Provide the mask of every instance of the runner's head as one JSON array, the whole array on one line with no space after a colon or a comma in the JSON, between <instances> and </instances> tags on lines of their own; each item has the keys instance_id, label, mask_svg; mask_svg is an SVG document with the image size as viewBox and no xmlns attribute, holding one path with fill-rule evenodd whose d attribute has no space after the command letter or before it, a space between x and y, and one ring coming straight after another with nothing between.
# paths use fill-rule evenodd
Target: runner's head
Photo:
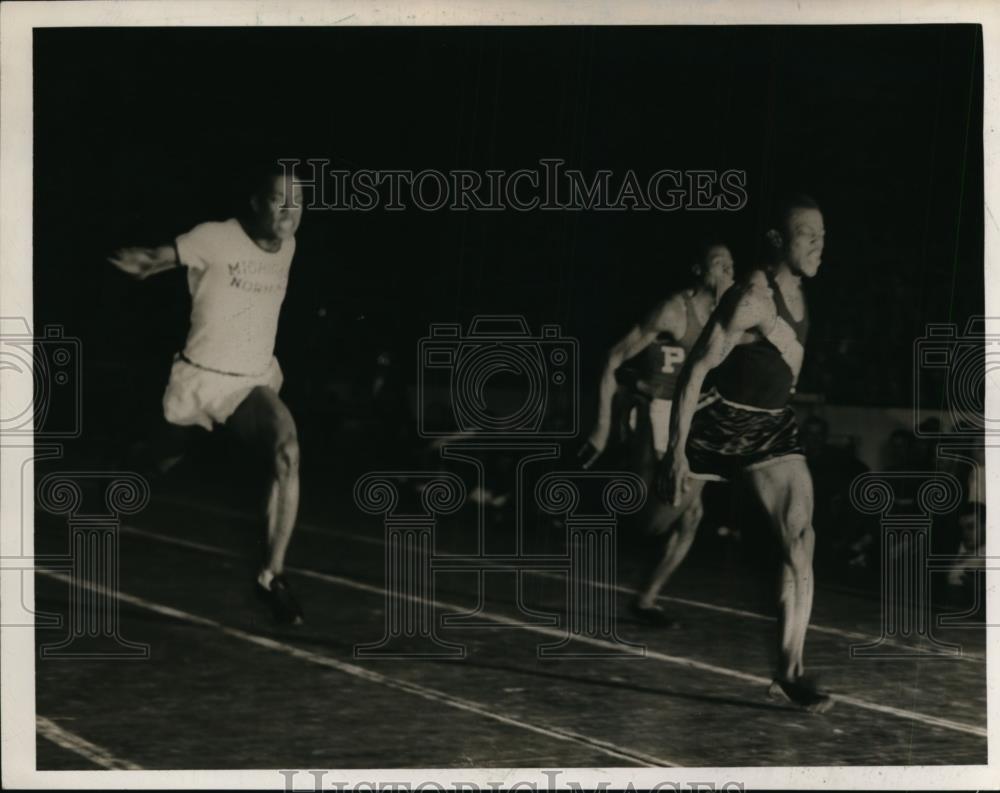
<instances>
[{"instance_id":1,"label":"runner's head","mask_svg":"<svg viewBox=\"0 0 1000 793\"><path fill-rule=\"evenodd\" d=\"M291 239L295 234L301 221L303 209L303 196L301 187L296 181L292 169L285 170L280 163L275 162L262 170L251 186L250 207L255 227L258 233L265 237L277 240Z\"/></svg>"},{"instance_id":2,"label":"runner's head","mask_svg":"<svg viewBox=\"0 0 1000 793\"><path fill-rule=\"evenodd\" d=\"M698 246L695 260L692 268L697 282L697 287L714 293L717 297L724 293L733 283L734 277L734 262L730 249L726 243L716 238L707 238Z\"/></svg>"},{"instance_id":3,"label":"runner's head","mask_svg":"<svg viewBox=\"0 0 1000 793\"><path fill-rule=\"evenodd\" d=\"M776 265L786 265L794 274L809 277L815 276L819 268L824 245L825 231L823 216L815 200L803 193L787 197L778 203L773 223L766 234Z\"/></svg>"}]
</instances>

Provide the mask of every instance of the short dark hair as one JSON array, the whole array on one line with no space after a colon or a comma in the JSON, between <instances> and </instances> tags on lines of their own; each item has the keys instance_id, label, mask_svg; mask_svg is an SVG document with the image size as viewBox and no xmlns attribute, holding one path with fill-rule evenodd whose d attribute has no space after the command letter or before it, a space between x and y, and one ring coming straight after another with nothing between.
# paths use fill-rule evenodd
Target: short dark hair
<instances>
[{"instance_id":1,"label":"short dark hair","mask_svg":"<svg viewBox=\"0 0 1000 793\"><path fill-rule=\"evenodd\" d=\"M248 172L244 194L250 197L258 196L271 189L276 178L284 177L287 173L298 179L298 160L293 158L265 157L252 164ZM285 162L281 162L283 158Z\"/></svg>"},{"instance_id":2,"label":"short dark hair","mask_svg":"<svg viewBox=\"0 0 1000 793\"><path fill-rule=\"evenodd\" d=\"M768 230L775 229L784 235L788 230L787 224L790 214L797 209L820 209L818 202L811 196L802 192L783 193L775 203Z\"/></svg>"},{"instance_id":3,"label":"short dark hair","mask_svg":"<svg viewBox=\"0 0 1000 793\"><path fill-rule=\"evenodd\" d=\"M708 234L699 237L691 247L692 262L695 266L700 267L705 264L705 260L712 248L721 247L731 250L729 244L722 237L715 234Z\"/></svg>"}]
</instances>

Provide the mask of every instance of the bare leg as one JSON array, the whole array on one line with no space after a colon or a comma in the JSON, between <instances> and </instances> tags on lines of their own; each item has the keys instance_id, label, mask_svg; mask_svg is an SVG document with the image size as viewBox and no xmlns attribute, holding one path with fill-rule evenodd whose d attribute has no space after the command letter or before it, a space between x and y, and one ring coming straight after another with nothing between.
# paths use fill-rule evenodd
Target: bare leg
<instances>
[{"instance_id":1,"label":"bare leg","mask_svg":"<svg viewBox=\"0 0 1000 793\"><path fill-rule=\"evenodd\" d=\"M797 616L799 631L797 638L797 655L799 659L798 676L804 674L803 662L804 656L804 649L813 603L815 584L815 578L812 567L815 545L815 531L809 531L806 536L805 541L807 545L806 553L810 562L808 578L802 582L802 588L798 595L798 604L799 612Z\"/></svg>"},{"instance_id":2,"label":"bare leg","mask_svg":"<svg viewBox=\"0 0 1000 793\"><path fill-rule=\"evenodd\" d=\"M776 675L780 678L791 680L800 676L802 672L801 658L797 654L798 641L797 636L798 602L795 572L786 556L782 564L779 597L779 638L779 668Z\"/></svg>"},{"instance_id":3,"label":"bare leg","mask_svg":"<svg viewBox=\"0 0 1000 793\"><path fill-rule=\"evenodd\" d=\"M688 500L678 508L658 501L655 496L651 496L655 501L650 522L650 532L656 535L666 534L666 540L661 557L640 588L637 597L638 606L645 608L655 606L658 595L685 558L691 546L704 512L701 496L705 481L692 479L688 493Z\"/></svg>"},{"instance_id":4,"label":"bare leg","mask_svg":"<svg viewBox=\"0 0 1000 793\"><path fill-rule=\"evenodd\" d=\"M655 495L656 473L668 445L671 402L664 400L654 399L639 413L642 419L641 430L633 440L638 454L639 469L646 483L649 495L643 521L646 534L656 543L655 563L644 577L633 604L633 612L651 623L665 627L676 624L664 615L656 603L659 594L687 555L703 515L701 495L704 485L704 480L690 479L682 503L676 506L664 503Z\"/></svg>"},{"instance_id":5,"label":"bare leg","mask_svg":"<svg viewBox=\"0 0 1000 793\"><path fill-rule=\"evenodd\" d=\"M267 557L263 569L276 577L283 572L285 555L295 526L299 500L299 448L295 423L288 409L274 390L263 386L253 390L225 424L238 435L264 453L270 465L267 505Z\"/></svg>"},{"instance_id":6,"label":"bare leg","mask_svg":"<svg viewBox=\"0 0 1000 793\"><path fill-rule=\"evenodd\" d=\"M812 482L805 460L790 459L750 472L750 479L778 535L782 550L779 605L779 659L778 678L785 681L795 681L804 673L804 644L811 612L814 586L812 563L815 540L812 524Z\"/></svg>"},{"instance_id":7,"label":"bare leg","mask_svg":"<svg viewBox=\"0 0 1000 793\"><path fill-rule=\"evenodd\" d=\"M279 454L267 504L267 532L269 556L266 566L269 571L276 575L283 571L286 552L293 532L298 510L299 492L298 457L286 449Z\"/></svg>"}]
</instances>

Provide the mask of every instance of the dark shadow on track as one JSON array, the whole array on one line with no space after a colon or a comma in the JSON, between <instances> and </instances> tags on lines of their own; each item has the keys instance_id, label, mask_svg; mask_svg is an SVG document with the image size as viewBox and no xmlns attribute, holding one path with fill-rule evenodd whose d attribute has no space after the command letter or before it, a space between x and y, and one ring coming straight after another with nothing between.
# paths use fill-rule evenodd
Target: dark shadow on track
<instances>
[{"instance_id":1,"label":"dark shadow on track","mask_svg":"<svg viewBox=\"0 0 1000 793\"><path fill-rule=\"evenodd\" d=\"M535 668L528 668L476 661L467 658L460 661L463 665L494 671L588 685L654 695L671 699L695 702L710 705L730 705L743 708L768 711L799 711L790 707L768 703L759 703L727 697L689 693L673 690L632 684L624 682L550 672ZM454 663L454 661L431 660L430 663L441 664Z\"/></svg>"}]
</instances>

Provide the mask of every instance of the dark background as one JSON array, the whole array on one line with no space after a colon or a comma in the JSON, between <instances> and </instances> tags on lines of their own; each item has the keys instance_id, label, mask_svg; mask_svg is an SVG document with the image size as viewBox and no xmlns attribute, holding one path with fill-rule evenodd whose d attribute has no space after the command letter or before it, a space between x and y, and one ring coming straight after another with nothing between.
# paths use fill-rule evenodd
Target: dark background
<instances>
[{"instance_id":1,"label":"dark background","mask_svg":"<svg viewBox=\"0 0 1000 793\"><path fill-rule=\"evenodd\" d=\"M160 244L204 220L231 216L234 178L248 161L263 156L326 157L344 169L536 168L541 157L558 157L589 175L601 168L636 171L642 181L659 168L746 170L749 205L737 213L557 212L308 212L303 222L276 348L286 374L286 397L295 412L323 412L336 399L332 383L364 383L380 350L394 350L404 379L412 382L417 342L431 322L466 321L478 312L523 313L533 325L552 321L580 340L584 390L591 391L605 349L654 303L685 282L690 241L709 228L730 240L739 269L755 264L764 219L776 189L804 189L821 201L829 231L823 267L808 288L813 325L801 387L837 404L912 405L912 344L928 322L964 322L983 310L982 46L978 26L889 27L186 29L36 29L34 41L34 259L36 327L57 322L83 341L87 405L114 405L108 417L88 408L86 432L95 434L157 412L171 356L184 342L189 302L182 272L136 284L110 267L104 257L123 244Z\"/></svg>"}]
</instances>

